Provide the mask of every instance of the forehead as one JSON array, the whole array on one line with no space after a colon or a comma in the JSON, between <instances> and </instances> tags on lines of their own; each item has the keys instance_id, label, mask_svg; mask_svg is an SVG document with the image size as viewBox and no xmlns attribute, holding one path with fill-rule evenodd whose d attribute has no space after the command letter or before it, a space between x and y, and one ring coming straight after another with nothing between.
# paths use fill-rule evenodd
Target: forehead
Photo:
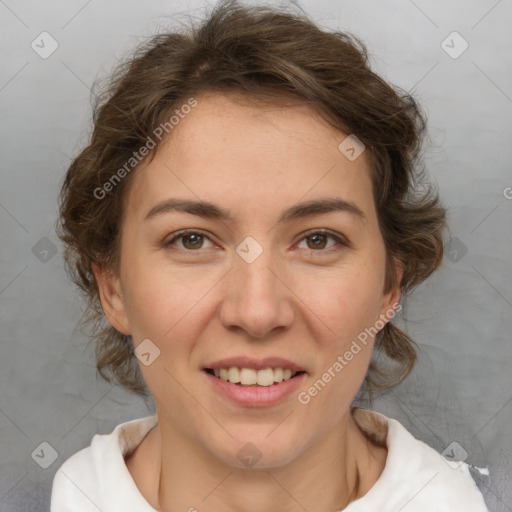
<instances>
[{"instance_id":1,"label":"forehead","mask_svg":"<svg viewBox=\"0 0 512 512\"><path fill-rule=\"evenodd\" d=\"M296 203L300 200L311 200L319 197L334 196L357 202L362 209L371 209L373 201L372 186L365 152L354 161L347 159L337 147L348 135L330 125L310 106L303 104L271 104L239 95L211 93L196 97L197 105L184 115L163 140L151 162L136 171L128 199L127 215L142 217L156 203L171 197L207 200L225 206L243 216L281 211L285 203Z\"/></svg>"}]
</instances>

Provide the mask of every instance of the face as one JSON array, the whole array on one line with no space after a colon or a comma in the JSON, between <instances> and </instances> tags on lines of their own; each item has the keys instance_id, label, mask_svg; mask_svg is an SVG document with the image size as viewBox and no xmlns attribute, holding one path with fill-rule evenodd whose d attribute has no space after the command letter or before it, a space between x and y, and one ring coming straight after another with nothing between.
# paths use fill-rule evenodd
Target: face
<instances>
[{"instance_id":1,"label":"face","mask_svg":"<svg viewBox=\"0 0 512 512\"><path fill-rule=\"evenodd\" d=\"M137 170L127 197L123 223L119 276L111 276L96 267L103 307L110 323L121 332L132 335L136 347L145 339L148 364L138 363L157 405L160 425L186 436L216 459L237 467L242 465L240 454L252 442L263 456L260 462L270 468L289 463L327 436L348 416L350 405L365 376L373 349L375 326L380 330L399 300L399 287L384 293L386 251L378 225L366 153L351 161L337 148L347 135L332 128L307 106L266 106L233 101L233 96L212 94L197 97L197 105L175 126L150 163ZM301 369L297 377L269 386L250 386L226 382L205 369L230 366L248 368L241 373L250 380L261 367ZM215 206L183 210L166 202L173 200L210 203ZM260 373L260 379L279 380L280 370ZM296 208L322 201L316 208ZM230 371L236 381L237 371Z\"/></svg>"}]
</instances>

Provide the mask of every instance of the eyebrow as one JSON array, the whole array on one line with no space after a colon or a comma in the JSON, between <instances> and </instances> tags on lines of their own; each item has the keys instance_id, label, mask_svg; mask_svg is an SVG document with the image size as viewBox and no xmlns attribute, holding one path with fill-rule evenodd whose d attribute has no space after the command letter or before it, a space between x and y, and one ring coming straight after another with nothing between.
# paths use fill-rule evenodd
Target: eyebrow
<instances>
[{"instance_id":1,"label":"eyebrow","mask_svg":"<svg viewBox=\"0 0 512 512\"><path fill-rule=\"evenodd\" d=\"M339 198L322 198L318 199L296 204L284 211L279 218L278 223L286 223L303 218L315 215L336 212L345 212L350 214L359 220L366 221L367 219L364 213L355 203ZM236 221L230 211L222 207L206 201L199 201L186 199L170 198L159 203L152 207L146 215L144 219L146 221L152 218L171 212L183 212L199 216L204 218L231 222Z\"/></svg>"}]
</instances>

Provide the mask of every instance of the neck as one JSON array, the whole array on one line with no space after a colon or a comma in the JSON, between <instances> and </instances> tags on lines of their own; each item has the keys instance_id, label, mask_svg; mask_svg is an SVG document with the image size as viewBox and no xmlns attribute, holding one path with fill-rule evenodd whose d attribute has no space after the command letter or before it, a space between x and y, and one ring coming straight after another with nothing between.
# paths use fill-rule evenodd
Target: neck
<instances>
[{"instance_id":1,"label":"neck","mask_svg":"<svg viewBox=\"0 0 512 512\"><path fill-rule=\"evenodd\" d=\"M193 439L161 420L166 417L159 415L159 423L147 436L147 454L151 453L151 473L152 489L141 490L147 500L155 509L165 512L208 510L214 512L254 512L263 510L308 511L342 510L351 502L365 494L373 485L380 475L385 463L386 451L369 443L348 411L331 431L315 442L291 462L278 467L238 468L225 464Z\"/></svg>"}]
</instances>

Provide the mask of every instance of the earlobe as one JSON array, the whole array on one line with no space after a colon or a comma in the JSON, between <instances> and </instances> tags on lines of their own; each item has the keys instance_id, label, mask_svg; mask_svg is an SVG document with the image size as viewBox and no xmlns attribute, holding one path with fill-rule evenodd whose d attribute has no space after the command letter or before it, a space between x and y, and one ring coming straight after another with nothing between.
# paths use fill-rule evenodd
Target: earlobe
<instances>
[{"instance_id":1,"label":"earlobe","mask_svg":"<svg viewBox=\"0 0 512 512\"><path fill-rule=\"evenodd\" d=\"M404 271L404 267L402 262L396 258L393 258L395 274L396 278L396 283L392 290L391 290L385 295L381 311L381 318L383 314L384 316L389 319L393 316L395 312L397 312L402 308L399 304L401 299L401 284L403 276Z\"/></svg>"},{"instance_id":2,"label":"earlobe","mask_svg":"<svg viewBox=\"0 0 512 512\"><path fill-rule=\"evenodd\" d=\"M110 325L120 332L126 335L130 335L131 331L126 312L124 297L121 289L119 277L110 270L102 266L96 264L92 264L93 271L98 287L101 304L105 315Z\"/></svg>"},{"instance_id":3,"label":"earlobe","mask_svg":"<svg viewBox=\"0 0 512 512\"><path fill-rule=\"evenodd\" d=\"M401 299L401 285L404 272L404 265L401 261L396 258L393 258L397 285L397 288L393 299L393 303L399 303Z\"/></svg>"}]
</instances>

